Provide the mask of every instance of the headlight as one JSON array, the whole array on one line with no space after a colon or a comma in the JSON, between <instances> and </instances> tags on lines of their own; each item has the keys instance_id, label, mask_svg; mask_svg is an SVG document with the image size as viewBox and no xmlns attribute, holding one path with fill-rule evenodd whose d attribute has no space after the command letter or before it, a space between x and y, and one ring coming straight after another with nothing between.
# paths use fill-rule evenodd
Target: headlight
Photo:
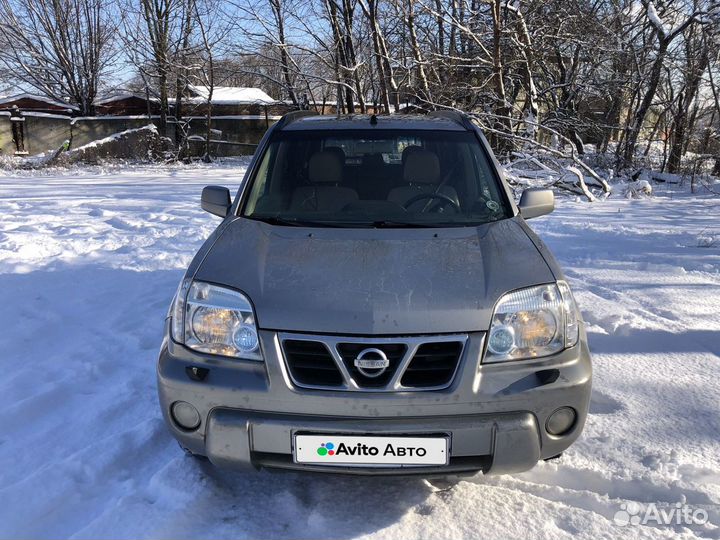
<instances>
[{"instance_id":1,"label":"headlight","mask_svg":"<svg viewBox=\"0 0 720 540\"><path fill-rule=\"evenodd\" d=\"M569 287L563 280L554 284L542 285L512 292L503 296L496 306L487 340L487 349L483 362L491 362L536 358L551 355L576 344L579 336L579 322L577 318L575 303Z\"/></svg>"},{"instance_id":2,"label":"headlight","mask_svg":"<svg viewBox=\"0 0 720 540\"><path fill-rule=\"evenodd\" d=\"M259 361L263 360L260 348L253 310L249 300L239 292L218 286L196 281L184 280L180 285L171 310L172 315L171 328L173 339L196 351L225 356Z\"/></svg>"}]
</instances>

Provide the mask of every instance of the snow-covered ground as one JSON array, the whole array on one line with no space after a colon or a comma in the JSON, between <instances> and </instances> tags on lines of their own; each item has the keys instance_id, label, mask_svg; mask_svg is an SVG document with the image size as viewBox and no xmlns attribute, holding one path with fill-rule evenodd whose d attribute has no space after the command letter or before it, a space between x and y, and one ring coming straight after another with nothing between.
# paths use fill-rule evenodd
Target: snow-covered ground
<instances>
[{"instance_id":1,"label":"snow-covered ground","mask_svg":"<svg viewBox=\"0 0 720 540\"><path fill-rule=\"evenodd\" d=\"M720 198L662 193L645 200L612 199L591 204L562 198L554 215L531 222L565 266L588 323L595 373L591 412L584 436L561 459L516 476L471 478L451 486L417 479L374 479L263 472L244 474L229 473L184 456L165 430L156 402L155 363L165 312L185 265L218 221L198 208L201 186L214 182L236 189L244 169L242 163L221 167L131 167L0 177L0 505L0 537L85 538L165 537L170 538L359 538L549 538L720 537ZM613 517L640 509L634 502L671 511L679 504L708 513L709 523L688 528L680 525L618 525Z\"/></svg>"}]
</instances>

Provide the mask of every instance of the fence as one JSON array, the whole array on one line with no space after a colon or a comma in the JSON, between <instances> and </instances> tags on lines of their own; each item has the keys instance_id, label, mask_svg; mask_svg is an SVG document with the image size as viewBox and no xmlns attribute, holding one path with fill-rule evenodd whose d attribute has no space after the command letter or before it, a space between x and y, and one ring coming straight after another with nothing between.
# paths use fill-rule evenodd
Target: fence
<instances>
[{"instance_id":1,"label":"fence","mask_svg":"<svg viewBox=\"0 0 720 540\"><path fill-rule=\"evenodd\" d=\"M71 117L47 113L33 112L18 113L0 112L0 153L6 155L34 155L58 149L65 141L69 141L71 150L89 143L129 129L142 127L152 123L159 127L159 116L125 116ZM226 156L250 154L269 126L278 120L280 116L248 115L212 117L213 136L210 149L218 155ZM172 140L176 140L176 130L183 129L191 138L190 150L199 153L204 152L204 139L206 132L206 117L190 117L182 119L182 125L178 125L174 118L170 118L163 134Z\"/></svg>"}]
</instances>

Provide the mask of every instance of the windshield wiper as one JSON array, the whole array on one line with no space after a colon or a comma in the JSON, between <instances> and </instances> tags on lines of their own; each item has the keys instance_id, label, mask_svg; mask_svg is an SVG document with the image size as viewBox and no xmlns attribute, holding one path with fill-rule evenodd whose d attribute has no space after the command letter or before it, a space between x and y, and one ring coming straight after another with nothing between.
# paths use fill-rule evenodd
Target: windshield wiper
<instances>
[{"instance_id":1,"label":"windshield wiper","mask_svg":"<svg viewBox=\"0 0 720 540\"><path fill-rule=\"evenodd\" d=\"M432 228L436 226L436 224L430 224L414 222L410 222L390 220L379 220L371 222L371 226L374 228Z\"/></svg>"},{"instance_id":2,"label":"windshield wiper","mask_svg":"<svg viewBox=\"0 0 720 540\"><path fill-rule=\"evenodd\" d=\"M250 219L261 221L268 224L284 226L305 227L343 227L343 224L335 222L316 221L310 220L305 220L294 218L285 218L277 216L250 216Z\"/></svg>"},{"instance_id":3,"label":"windshield wiper","mask_svg":"<svg viewBox=\"0 0 720 540\"><path fill-rule=\"evenodd\" d=\"M422 223L390 220L360 221L329 221L307 220L296 218L289 218L277 216L248 216L252 219L273 225L301 227L317 227L340 228L430 228L437 227L436 223Z\"/></svg>"}]
</instances>

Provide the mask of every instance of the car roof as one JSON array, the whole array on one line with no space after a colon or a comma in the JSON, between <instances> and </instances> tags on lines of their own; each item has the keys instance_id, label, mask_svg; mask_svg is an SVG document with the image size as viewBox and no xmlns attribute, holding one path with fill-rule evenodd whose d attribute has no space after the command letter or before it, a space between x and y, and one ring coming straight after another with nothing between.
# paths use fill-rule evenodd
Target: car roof
<instances>
[{"instance_id":1,"label":"car roof","mask_svg":"<svg viewBox=\"0 0 720 540\"><path fill-rule=\"evenodd\" d=\"M353 114L349 115L310 115L293 118L292 121L281 127L282 131L333 130L356 130L361 129L376 130L391 129L461 131L467 131L467 128L458 122L446 117L419 115L401 114L372 116L364 114ZM371 117L375 119L371 123Z\"/></svg>"}]
</instances>

